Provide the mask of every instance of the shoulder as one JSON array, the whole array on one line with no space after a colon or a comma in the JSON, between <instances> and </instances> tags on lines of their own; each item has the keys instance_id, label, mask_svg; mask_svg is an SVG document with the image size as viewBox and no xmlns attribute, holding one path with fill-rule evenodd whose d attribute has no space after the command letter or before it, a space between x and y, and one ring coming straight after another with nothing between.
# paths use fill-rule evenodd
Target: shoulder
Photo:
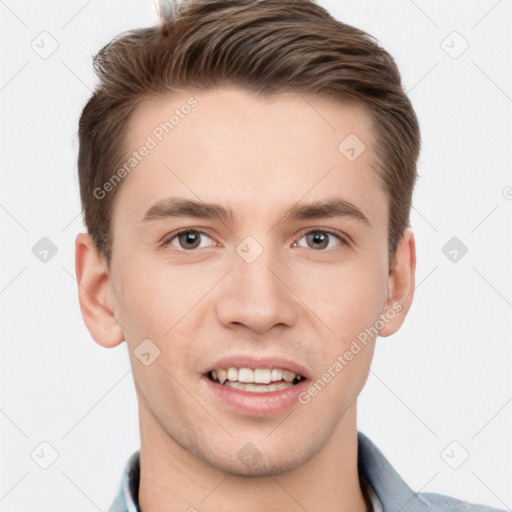
<instances>
[{"instance_id":1,"label":"shoulder","mask_svg":"<svg viewBox=\"0 0 512 512\"><path fill-rule=\"evenodd\" d=\"M426 501L433 506L432 510L436 512L504 512L503 510L494 508L484 505L471 503L451 497L446 495L434 493L420 493L419 495Z\"/></svg>"},{"instance_id":2,"label":"shoulder","mask_svg":"<svg viewBox=\"0 0 512 512\"><path fill-rule=\"evenodd\" d=\"M358 431L358 469L360 477L368 483L379 501L377 510L385 512L506 512L502 509L498 509L479 504L474 504L455 498L441 494L428 492L416 492L412 490L374 443L362 432Z\"/></svg>"}]
</instances>

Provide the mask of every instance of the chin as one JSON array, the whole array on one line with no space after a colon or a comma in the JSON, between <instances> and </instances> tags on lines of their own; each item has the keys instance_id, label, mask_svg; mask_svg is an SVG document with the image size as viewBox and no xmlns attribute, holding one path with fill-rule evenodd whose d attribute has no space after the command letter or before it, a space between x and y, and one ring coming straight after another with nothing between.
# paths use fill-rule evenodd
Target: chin
<instances>
[{"instance_id":1,"label":"chin","mask_svg":"<svg viewBox=\"0 0 512 512\"><path fill-rule=\"evenodd\" d=\"M286 446L278 450L274 448L271 454L262 452L251 443L247 443L241 448L222 452L200 449L192 450L194 454L209 465L231 475L243 478L257 478L283 475L299 468L321 450L321 444L308 446L303 442L297 442L294 446L301 446L300 451L294 450L286 450Z\"/></svg>"}]
</instances>

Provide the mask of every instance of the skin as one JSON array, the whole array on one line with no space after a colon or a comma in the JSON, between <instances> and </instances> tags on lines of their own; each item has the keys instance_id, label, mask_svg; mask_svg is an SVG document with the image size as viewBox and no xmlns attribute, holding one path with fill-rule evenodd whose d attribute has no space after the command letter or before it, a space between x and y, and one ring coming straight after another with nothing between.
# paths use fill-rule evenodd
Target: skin
<instances>
[{"instance_id":1,"label":"skin","mask_svg":"<svg viewBox=\"0 0 512 512\"><path fill-rule=\"evenodd\" d=\"M76 237L76 267L81 312L93 339L104 348L127 342L139 406L141 445L141 476L139 499L143 512L186 510L214 511L242 509L246 511L347 510L357 512L366 510L357 472L357 398L368 377L376 339L371 337L364 348L306 405L297 402L284 413L266 415L244 414L213 399L204 387L203 372L221 356L232 354L285 357L304 366L316 380L322 376L361 333L399 302L401 308L378 332L382 338L399 330L412 303L416 260L413 232L406 229L390 269L387 250L388 200L375 174L372 122L359 107L318 96L302 97L293 93L259 96L232 87L203 92L189 91L144 101L131 118L127 146L132 150L140 147L154 128L193 94L199 104L125 177L115 203L112 221L113 246L110 268L97 253L89 235L82 233ZM171 196L216 203L232 209L234 222L188 217L165 218L142 223L145 212L158 200ZM371 225L349 216L283 221L283 211L299 202L305 204L335 196L351 202L364 213ZM198 248L190 249L183 236L162 247L159 243L181 227L205 231ZM339 151L338 145L351 133L365 143L366 150L352 163ZM145 367L133 354L138 345L148 337L161 352L151 365ZM235 249L249 235L264 249L252 264L242 259ZM250 441L262 456L251 467L242 463L236 453ZM334 231L323 246L305 235L314 229Z\"/></svg>"}]
</instances>

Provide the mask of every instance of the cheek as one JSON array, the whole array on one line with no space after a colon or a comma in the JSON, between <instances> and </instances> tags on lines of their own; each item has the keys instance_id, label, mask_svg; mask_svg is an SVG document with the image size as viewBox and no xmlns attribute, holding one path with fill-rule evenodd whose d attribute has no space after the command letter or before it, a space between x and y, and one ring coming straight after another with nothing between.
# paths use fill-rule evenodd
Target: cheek
<instances>
[{"instance_id":1,"label":"cheek","mask_svg":"<svg viewBox=\"0 0 512 512\"><path fill-rule=\"evenodd\" d=\"M190 339L184 331L187 325L187 314L190 310L190 304L197 301L196 293L186 293L182 281L177 281L176 276L150 265L141 265L132 269L128 267L124 269L122 294L119 298L119 320L127 331L126 338L136 388L153 411L165 402L165 408L175 409L183 406L183 394L179 383L189 379L191 353L190 348ZM142 353L149 353L152 361L146 366Z\"/></svg>"},{"instance_id":2,"label":"cheek","mask_svg":"<svg viewBox=\"0 0 512 512\"><path fill-rule=\"evenodd\" d=\"M197 335L198 319L196 314L198 303L215 281L216 276L212 275L207 279L203 279L191 266L183 268L152 264L147 262L138 264L134 261L120 269L118 282L123 283L116 298L117 309L116 316L125 329L125 335L132 364L142 386L151 386L157 394L159 389L179 389L175 377L179 383L190 378L189 372L196 352L194 351ZM150 340L149 346L151 351L152 343L157 347L153 350L159 355L147 368L136 357L143 340Z\"/></svg>"},{"instance_id":3,"label":"cheek","mask_svg":"<svg viewBox=\"0 0 512 512\"><path fill-rule=\"evenodd\" d=\"M176 326L185 318L203 294L208 283L202 281L193 272L192 266L180 268L170 265L160 265L150 261L142 261L138 263L134 260L120 268L117 282L123 283L116 293L117 317L129 332L128 337L135 341L139 338L161 339L164 343L166 338L172 336Z\"/></svg>"},{"instance_id":4,"label":"cheek","mask_svg":"<svg viewBox=\"0 0 512 512\"><path fill-rule=\"evenodd\" d=\"M340 349L366 328L374 324L378 318L385 300L387 277L384 265L375 259L354 257L339 264L320 265L316 263L303 263L296 273L297 285L294 290L298 297L308 306L323 332L328 336L334 336L338 341L336 348Z\"/></svg>"},{"instance_id":5,"label":"cheek","mask_svg":"<svg viewBox=\"0 0 512 512\"><path fill-rule=\"evenodd\" d=\"M345 343L338 343L336 348L326 357L324 369L311 383L309 387L299 396L299 401L304 407L310 417L323 417L323 427L329 431L334 430L347 410L356 400L364 386L368 377L376 341L372 338L368 338L364 343L356 339Z\"/></svg>"}]
</instances>

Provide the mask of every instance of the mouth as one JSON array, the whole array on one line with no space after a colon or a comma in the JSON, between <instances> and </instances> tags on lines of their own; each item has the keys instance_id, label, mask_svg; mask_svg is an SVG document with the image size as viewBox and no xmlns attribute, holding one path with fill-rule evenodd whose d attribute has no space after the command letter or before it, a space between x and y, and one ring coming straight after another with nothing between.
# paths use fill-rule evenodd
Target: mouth
<instances>
[{"instance_id":1,"label":"mouth","mask_svg":"<svg viewBox=\"0 0 512 512\"><path fill-rule=\"evenodd\" d=\"M298 404L298 396L306 390L313 378L308 367L300 364L291 359L277 356L257 357L251 354L233 354L217 360L201 371L201 380L204 386L205 396L205 401L222 410L248 418L260 417L272 417L285 413Z\"/></svg>"},{"instance_id":2,"label":"mouth","mask_svg":"<svg viewBox=\"0 0 512 512\"><path fill-rule=\"evenodd\" d=\"M238 368L233 366L226 368L219 368L208 371L205 375L211 381L220 385L252 393L268 393L276 391L281 391L295 386L305 380L305 377L288 369L280 368L256 368L242 367Z\"/></svg>"}]
</instances>

